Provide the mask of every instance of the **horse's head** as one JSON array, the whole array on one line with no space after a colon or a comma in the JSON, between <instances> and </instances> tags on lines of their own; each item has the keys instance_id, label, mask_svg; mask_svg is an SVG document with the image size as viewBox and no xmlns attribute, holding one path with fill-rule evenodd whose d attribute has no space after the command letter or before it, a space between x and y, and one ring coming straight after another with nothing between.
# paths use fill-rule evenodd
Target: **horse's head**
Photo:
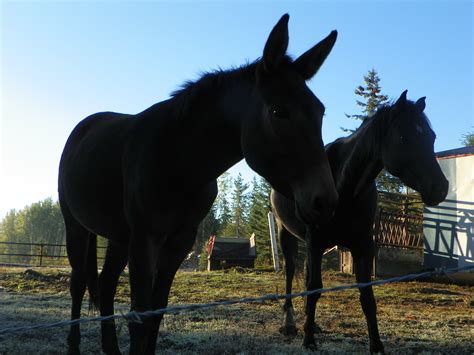
<instances>
[{"instance_id":1,"label":"horse's head","mask_svg":"<svg viewBox=\"0 0 474 355\"><path fill-rule=\"evenodd\" d=\"M449 183L441 170L434 153L434 145L435 135L423 111L425 107L425 96L414 103L406 98L407 91L404 91L390 110L389 129L385 139L382 153L384 165L389 172L398 177L408 186L420 192L423 202L429 205L437 205L445 199L448 191Z\"/></svg>"},{"instance_id":2,"label":"horse's head","mask_svg":"<svg viewBox=\"0 0 474 355\"><path fill-rule=\"evenodd\" d=\"M337 34L334 30L329 36L294 61L286 55L288 43L288 15L284 15L272 30L265 46L262 59L258 62L256 72L256 84L251 112L243 127L242 148L247 164L268 180L272 187L281 193L295 200L297 214L305 222L323 221L333 214L338 199L329 164L325 153L321 132L322 120L325 109L323 105L307 86L305 82L314 76L330 52L336 40Z\"/></svg>"}]
</instances>

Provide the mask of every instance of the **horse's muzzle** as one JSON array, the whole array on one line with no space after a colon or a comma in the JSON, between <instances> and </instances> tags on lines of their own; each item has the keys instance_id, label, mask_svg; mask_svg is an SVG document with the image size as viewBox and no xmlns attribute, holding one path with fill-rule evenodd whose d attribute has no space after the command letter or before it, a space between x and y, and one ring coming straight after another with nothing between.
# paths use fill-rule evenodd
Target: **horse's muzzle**
<instances>
[{"instance_id":1,"label":"horse's muzzle","mask_svg":"<svg viewBox=\"0 0 474 355\"><path fill-rule=\"evenodd\" d=\"M444 201L448 193L449 187L449 183L447 179L443 179L443 181L439 183L432 185L431 189L426 192L421 191L422 200L426 205L431 206L435 206Z\"/></svg>"}]
</instances>

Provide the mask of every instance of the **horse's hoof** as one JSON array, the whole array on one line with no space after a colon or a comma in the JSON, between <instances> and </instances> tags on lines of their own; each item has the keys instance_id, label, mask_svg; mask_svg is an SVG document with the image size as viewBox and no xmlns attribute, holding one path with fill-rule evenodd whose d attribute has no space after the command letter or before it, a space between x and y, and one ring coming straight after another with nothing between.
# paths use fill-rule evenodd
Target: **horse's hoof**
<instances>
[{"instance_id":1,"label":"horse's hoof","mask_svg":"<svg viewBox=\"0 0 474 355\"><path fill-rule=\"evenodd\" d=\"M79 346L69 346L68 349L67 354L70 355L80 355L80 351Z\"/></svg>"},{"instance_id":2,"label":"horse's hoof","mask_svg":"<svg viewBox=\"0 0 474 355\"><path fill-rule=\"evenodd\" d=\"M294 337L296 336L298 331L296 327L297 326L283 326L279 328L279 332L284 335L290 337Z\"/></svg>"},{"instance_id":3,"label":"horse's hoof","mask_svg":"<svg viewBox=\"0 0 474 355\"><path fill-rule=\"evenodd\" d=\"M378 343L370 345L370 352L371 354L376 353L380 353L384 354L384 347L382 343L380 342L378 342Z\"/></svg>"},{"instance_id":4,"label":"horse's hoof","mask_svg":"<svg viewBox=\"0 0 474 355\"><path fill-rule=\"evenodd\" d=\"M317 350L317 346L315 341L313 337L307 338L305 337L303 341L303 347L310 351L315 351Z\"/></svg>"},{"instance_id":5,"label":"horse's hoof","mask_svg":"<svg viewBox=\"0 0 474 355\"><path fill-rule=\"evenodd\" d=\"M117 347L112 347L114 348L107 349L103 349L103 352L107 355L121 355L121 352L119 348Z\"/></svg>"},{"instance_id":6,"label":"horse's hoof","mask_svg":"<svg viewBox=\"0 0 474 355\"><path fill-rule=\"evenodd\" d=\"M323 332L320 326L315 323L313 325L313 333L315 334L319 334L323 333Z\"/></svg>"}]
</instances>

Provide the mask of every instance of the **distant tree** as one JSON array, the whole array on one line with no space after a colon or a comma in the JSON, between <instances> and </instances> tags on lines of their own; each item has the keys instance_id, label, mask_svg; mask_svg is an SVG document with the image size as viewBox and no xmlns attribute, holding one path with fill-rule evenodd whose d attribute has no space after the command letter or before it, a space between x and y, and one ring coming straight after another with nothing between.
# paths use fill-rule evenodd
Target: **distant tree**
<instances>
[{"instance_id":1,"label":"distant tree","mask_svg":"<svg viewBox=\"0 0 474 355\"><path fill-rule=\"evenodd\" d=\"M231 209L229 201L229 198L232 181L232 177L229 172L224 172L218 179L218 194L214 203L216 216L218 220L217 234L221 235L231 221Z\"/></svg>"},{"instance_id":2,"label":"distant tree","mask_svg":"<svg viewBox=\"0 0 474 355\"><path fill-rule=\"evenodd\" d=\"M14 209L9 211L0 224L0 241L5 242L20 242L22 233L22 227L19 223L18 212ZM0 247L0 253L5 254L13 254L15 250L15 246L6 244ZM10 263L17 261L12 259L12 256L9 256L5 261Z\"/></svg>"},{"instance_id":3,"label":"distant tree","mask_svg":"<svg viewBox=\"0 0 474 355\"><path fill-rule=\"evenodd\" d=\"M6 242L14 242L18 241L20 232L20 227L18 224L17 212L15 209L11 209L6 215L0 224L0 240Z\"/></svg>"},{"instance_id":4,"label":"distant tree","mask_svg":"<svg viewBox=\"0 0 474 355\"><path fill-rule=\"evenodd\" d=\"M201 222L198 228L194 250L195 252L200 253L203 247L208 241L210 236L217 234L219 226L219 221L216 216L216 204L213 204L210 210L206 216Z\"/></svg>"},{"instance_id":5,"label":"distant tree","mask_svg":"<svg viewBox=\"0 0 474 355\"><path fill-rule=\"evenodd\" d=\"M356 104L362 108L362 113L350 115L346 114L346 117L358 120L364 121L371 118L379 108L388 102L388 96L381 93L380 79L376 70L372 68L364 78L364 85L359 85L355 90L355 94L363 99L356 99ZM400 179L390 174L384 169L378 176L376 180L376 185L379 190L384 191L399 193L404 190L404 186ZM356 130L341 127L343 131L352 133Z\"/></svg>"},{"instance_id":6,"label":"distant tree","mask_svg":"<svg viewBox=\"0 0 474 355\"><path fill-rule=\"evenodd\" d=\"M5 217L0 224L0 239L10 242L28 243L30 244L35 243L54 244L54 246L48 246L43 248L43 253L47 253L51 255L58 255L61 247L57 245L65 244L65 231L63 219L60 209L59 204L50 198L32 204L19 211L12 210ZM37 254L37 247L30 245L27 251L24 246L20 248L23 253ZM12 262L35 262L28 257L19 257L14 260L9 260ZM13 252L19 250L20 246L11 245L9 251Z\"/></svg>"},{"instance_id":7,"label":"distant tree","mask_svg":"<svg viewBox=\"0 0 474 355\"><path fill-rule=\"evenodd\" d=\"M470 146L474 146L474 131L470 132L466 132L468 133L462 135L461 143L462 145L467 147Z\"/></svg>"},{"instance_id":8,"label":"distant tree","mask_svg":"<svg viewBox=\"0 0 474 355\"><path fill-rule=\"evenodd\" d=\"M376 70L374 69L369 70L367 75L364 76L364 85L359 85L355 90L355 94L363 98L366 101L362 101L356 98L356 104L362 108L362 114L354 114L352 115L346 114L346 117L358 120L364 121L376 113L377 109L388 102L388 96L381 93L380 79ZM355 130L340 127L344 132L354 132Z\"/></svg>"},{"instance_id":9,"label":"distant tree","mask_svg":"<svg viewBox=\"0 0 474 355\"><path fill-rule=\"evenodd\" d=\"M63 244L65 241L65 231L63 219L60 209L59 204L54 202L51 198L47 198L46 200L40 201L29 206L24 210L25 214L24 229L25 234L28 240L33 243Z\"/></svg>"},{"instance_id":10,"label":"distant tree","mask_svg":"<svg viewBox=\"0 0 474 355\"><path fill-rule=\"evenodd\" d=\"M271 209L270 198L271 187L265 179L253 177L251 185L249 215L249 234L255 233L257 254L256 265L258 266L267 267L272 265L271 243L270 242L268 220L268 213Z\"/></svg>"},{"instance_id":11,"label":"distant tree","mask_svg":"<svg viewBox=\"0 0 474 355\"><path fill-rule=\"evenodd\" d=\"M240 172L233 182L233 187L231 199L231 214L230 222L223 231L223 235L241 237L248 236L247 219L248 221L248 195L247 190L249 186L246 182L245 184Z\"/></svg>"}]
</instances>

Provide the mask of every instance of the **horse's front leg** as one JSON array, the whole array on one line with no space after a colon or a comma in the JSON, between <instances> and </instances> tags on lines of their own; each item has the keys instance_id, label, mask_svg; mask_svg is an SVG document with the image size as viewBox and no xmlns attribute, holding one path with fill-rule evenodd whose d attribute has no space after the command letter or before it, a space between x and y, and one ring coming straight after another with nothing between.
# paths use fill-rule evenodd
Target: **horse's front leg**
<instances>
[{"instance_id":1,"label":"horse's front leg","mask_svg":"<svg viewBox=\"0 0 474 355\"><path fill-rule=\"evenodd\" d=\"M323 251L321 247L317 245L315 231L313 228L308 227L306 233L307 258L306 279L308 292L309 291L322 288L321 264ZM314 350L316 349L316 345L314 337L314 333L318 331L315 321L315 314L317 301L320 297L320 294L314 294L307 297L306 301L305 310L306 318L304 326L304 338L303 345L308 348Z\"/></svg>"},{"instance_id":2,"label":"horse's front leg","mask_svg":"<svg viewBox=\"0 0 474 355\"><path fill-rule=\"evenodd\" d=\"M197 230L197 226L183 228L182 231L170 236L168 241L158 250L156 257L156 266L153 284L152 299L151 301L153 310L159 309L167 307L169 294L175 275L181 264L192 248L195 241ZM163 313L151 319L151 331L147 343L147 353L154 354L160 325L163 317Z\"/></svg>"},{"instance_id":3,"label":"horse's front leg","mask_svg":"<svg viewBox=\"0 0 474 355\"><path fill-rule=\"evenodd\" d=\"M129 246L129 273L131 293L131 310L138 312L146 311L151 309L152 279L152 268L151 264L153 249L150 242L145 236L146 234L142 232L141 233L133 232L131 238ZM145 354L147 341L151 328L151 322L148 317L140 322L129 322L130 342L130 354Z\"/></svg>"},{"instance_id":4,"label":"horse's front leg","mask_svg":"<svg viewBox=\"0 0 474 355\"><path fill-rule=\"evenodd\" d=\"M369 287L359 288L360 294L360 302L367 321L370 343L370 353L384 353L384 348L380 338L377 321L376 310L376 303L371 285L370 285ZM374 255L374 247L372 242L371 245L366 248L359 250L352 251L354 262L357 283L365 283L371 281L371 273Z\"/></svg>"},{"instance_id":5,"label":"horse's front leg","mask_svg":"<svg viewBox=\"0 0 474 355\"><path fill-rule=\"evenodd\" d=\"M279 235L285 265L286 287L286 295L291 294L292 290L292 283L295 272L295 261L297 256L298 246L297 239L287 230L283 226L279 226L278 236ZM294 337L297 333L296 322L294 316L294 310L291 298L286 298L283 308L284 314L284 319L282 327L280 328L280 332L284 335Z\"/></svg>"}]
</instances>

